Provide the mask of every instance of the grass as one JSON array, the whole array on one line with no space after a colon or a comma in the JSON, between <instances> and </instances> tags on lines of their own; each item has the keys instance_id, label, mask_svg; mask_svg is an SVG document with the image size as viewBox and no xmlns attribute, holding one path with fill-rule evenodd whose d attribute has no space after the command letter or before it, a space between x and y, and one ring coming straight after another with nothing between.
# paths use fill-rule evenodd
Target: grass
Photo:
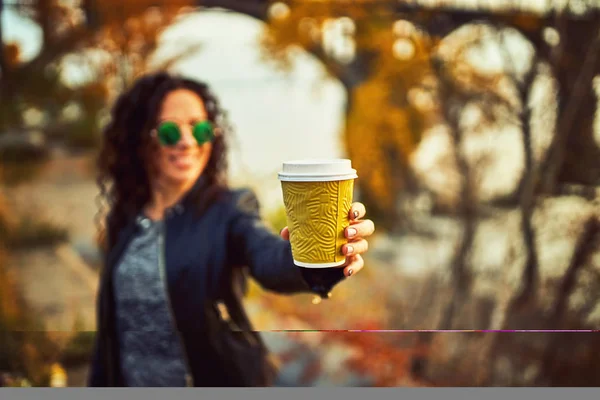
<instances>
[{"instance_id":1,"label":"grass","mask_svg":"<svg viewBox=\"0 0 600 400\"><path fill-rule=\"evenodd\" d=\"M0 169L0 181L9 186L15 186L32 180L38 177L42 171L46 161L38 161L40 160L32 162L16 163L9 163L3 162Z\"/></svg>"},{"instance_id":2,"label":"grass","mask_svg":"<svg viewBox=\"0 0 600 400\"><path fill-rule=\"evenodd\" d=\"M88 363L90 359L94 345L96 332L92 331L78 331L68 343L61 355L61 362L65 367L81 365Z\"/></svg>"},{"instance_id":3,"label":"grass","mask_svg":"<svg viewBox=\"0 0 600 400\"><path fill-rule=\"evenodd\" d=\"M0 372L8 373L12 379L7 384L18 386L24 385L41 386L47 385L50 374L50 366L59 353L56 346L50 339L40 323L40 319L27 308L23 300L17 293L14 280L7 268L8 256L5 249L0 248Z\"/></svg>"},{"instance_id":4,"label":"grass","mask_svg":"<svg viewBox=\"0 0 600 400\"><path fill-rule=\"evenodd\" d=\"M93 149L98 147L100 143L100 139L98 135L93 134L86 132L82 129L75 129L66 137L66 141L69 148L81 150L86 150Z\"/></svg>"},{"instance_id":5,"label":"grass","mask_svg":"<svg viewBox=\"0 0 600 400\"><path fill-rule=\"evenodd\" d=\"M10 206L0 198L0 244L7 244L6 248L0 246L0 373L8 373L8 380L2 383L6 386L48 386L52 365L59 359L67 363L80 363L88 361L93 343L93 332L82 332L74 336L68 343L63 352L55 337L56 332L47 332L40 318L28 308L23 299L17 291L16 282L8 267L9 256L6 249L47 245L66 240L68 235L65 229L44 221L38 222L31 216L21 219L11 217Z\"/></svg>"},{"instance_id":6,"label":"grass","mask_svg":"<svg viewBox=\"0 0 600 400\"><path fill-rule=\"evenodd\" d=\"M77 312L73 328L74 333L61 351L60 362L65 367L77 366L89 363L95 342L96 332L94 331L84 331L85 325L80 313Z\"/></svg>"},{"instance_id":7,"label":"grass","mask_svg":"<svg viewBox=\"0 0 600 400\"><path fill-rule=\"evenodd\" d=\"M26 385L39 386L47 386L50 373L50 366L58 355L58 349L45 330L40 318L28 308L16 288L16 282L8 267L10 256L7 250L26 243L45 243L58 237L64 238L64 231L46 223L39 225L28 223L24 224L12 215L12 210L0 193L0 372L10 374L9 382L4 382L5 385L18 386Z\"/></svg>"},{"instance_id":8,"label":"grass","mask_svg":"<svg viewBox=\"0 0 600 400\"><path fill-rule=\"evenodd\" d=\"M59 355L59 348L46 331L39 317L32 312L27 306L17 290L15 280L8 268L9 256L7 249L34 243L46 243L65 238L65 231L48 223L33 223L31 217L24 223L16 218L12 218L11 210L0 194L0 372L9 374L11 379L5 385L23 386L21 385L44 386L49 383L50 367Z\"/></svg>"},{"instance_id":9,"label":"grass","mask_svg":"<svg viewBox=\"0 0 600 400\"><path fill-rule=\"evenodd\" d=\"M47 386L50 382L51 367L61 356L60 346L52 337L52 332L47 332L41 320L27 305L18 291L14 277L8 266L10 256L8 250L38 246L51 245L68 240L68 230L49 221L40 220L33 212L25 216L17 215L0 192L0 372L3 376L3 386ZM41 170L44 162L24 162L15 154L11 154L11 158L3 159L0 168L0 184L17 184L29 179ZM75 337L65 354L67 359L77 358L84 350L88 339L83 337Z\"/></svg>"},{"instance_id":10,"label":"grass","mask_svg":"<svg viewBox=\"0 0 600 400\"><path fill-rule=\"evenodd\" d=\"M11 249L27 248L31 247L52 245L64 242L70 238L67 229L50 221L41 219L33 211L26 215L15 215L9 204L0 193L0 243L4 243Z\"/></svg>"},{"instance_id":11,"label":"grass","mask_svg":"<svg viewBox=\"0 0 600 400\"><path fill-rule=\"evenodd\" d=\"M27 215L20 219L12 229L7 229L4 234L0 233L0 239L4 239L7 244L13 249L20 248L26 248L42 246L49 246L68 241L69 237L68 229L48 221L39 220L31 215Z\"/></svg>"},{"instance_id":12,"label":"grass","mask_svg":"<svg viewBox=\"0 0 600 400\"><path fill-rule=\"evenodd\" d=\"M60 136L69 149L86 150L97 148L101 141L101 135L95 120L91 119L84 119L65 125L60 133Z\"/></svg>"},{"instance_id":13,"label":"grass","mask_svg":"<svg viewBox=\"0 0 600 400\"><path fill-rule=\"evenodd\" d=\"M31 180L37 177L49 159L49 152L37 149L19 148L14 148L8 148L0 151L0 182L8 186L14 186Z\"/></svg>"}]
</instances>

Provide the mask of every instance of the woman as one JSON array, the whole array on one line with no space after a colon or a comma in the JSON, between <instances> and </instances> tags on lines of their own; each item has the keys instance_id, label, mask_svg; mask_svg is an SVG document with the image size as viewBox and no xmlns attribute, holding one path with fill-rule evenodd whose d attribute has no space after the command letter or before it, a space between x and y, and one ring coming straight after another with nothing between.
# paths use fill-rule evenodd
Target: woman
<instances>
[{"instance_id":1,"label":"woman","mask_svg":"<svg viewBox=\"0 0 600 400\"><path fill-rule=\"evenodd\" d=\"M197 386L270 385L270 375L266 352L258 335L233 336L214 317L215 306L223 298L230 316L220 315L223 320L232 321L248 333L252 331L239 302L239 271L246 271L266 289L281 293L321 292L325 289L311 285L311 272L293 265L287 227L277 237L259 218L257 197L249 190L230 190L226 184L226 140L231 130L218 101L205 84L163 73L142 77L119 98L112 112L112 120L105 130L99 161L101 193L109 205L104 238L105 260L98 296L98 333L89 384L93 386ZM350 212L351 224L346 232L350 242L342 249L348 259L326 291L339 281L361 270L363 263L361 256L367 249L366 237L375 230L372 221L360 219L365 215L364 205L355 202Z\"/></svg>"}]
</instances>

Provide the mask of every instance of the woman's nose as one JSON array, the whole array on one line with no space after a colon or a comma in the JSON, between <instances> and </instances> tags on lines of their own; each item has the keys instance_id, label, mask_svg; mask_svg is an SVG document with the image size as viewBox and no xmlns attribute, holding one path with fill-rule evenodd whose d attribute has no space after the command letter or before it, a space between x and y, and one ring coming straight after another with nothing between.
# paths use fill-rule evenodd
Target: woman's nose
<instances>
[{"instance_id":1,"label":"woman's nose","mask_svg":"<svg viewBox=\"0 0 600 400\"><path fill-rule=\"evenodd\" d=\"M181 127L181 133L182 133L180 141L178 142L178 146L185 147L185 148L190 147L196 144L196 142L192 132L191 127L186 125Z\"/></svg>"}]
</instances>

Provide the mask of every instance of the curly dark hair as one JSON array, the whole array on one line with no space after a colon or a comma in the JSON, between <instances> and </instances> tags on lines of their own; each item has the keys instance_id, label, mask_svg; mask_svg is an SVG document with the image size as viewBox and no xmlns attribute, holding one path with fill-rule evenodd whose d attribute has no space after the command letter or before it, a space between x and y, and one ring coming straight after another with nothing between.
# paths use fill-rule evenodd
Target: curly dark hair
<instances>
[{"instance_id":1,"label":"curly dark hair","mask_svg":"<svg viewBox=\"0 0 600 400\"><path fill-rule=\"evenodd\" d=\"M193 199L199 213L205 210L227 186L227 150L226 139L231 133L231 127L228 122L226 112L222 109L218 100L206 83L201 82L173 75L165 71L140 77L127 91L120 95L112 109L111 120L103 132L103 141L97 163L99 169L97 183L100 189L99 202L99 210L96 220L98 227L98 238L100 246L105 251L113 246L118 232L126 225L127 221L138 213L151 200L150 173L151 160L157 149L151 138L150 131L156 124L161 105L167 94L177 89L188 89L197 94L202 100L209 119L221 133L214 138L211 156L203 172L203 182L202 195ZM108 205L108 213L104 222L105 204Z\"/></svg>"}]
</instances>

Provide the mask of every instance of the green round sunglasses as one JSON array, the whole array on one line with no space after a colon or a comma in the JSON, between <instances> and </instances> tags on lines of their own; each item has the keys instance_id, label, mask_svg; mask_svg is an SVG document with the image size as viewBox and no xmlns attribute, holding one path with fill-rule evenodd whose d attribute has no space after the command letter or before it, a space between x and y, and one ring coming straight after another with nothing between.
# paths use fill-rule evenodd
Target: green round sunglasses
<instances>
[{"instance_id":1,"label":"green round sunglasses","mask_svg":"<svg viewBox=\"0 0 600 400\"><path fill-rule=\"evenodd\" d=\"M178 124L172 121L164 121L159 124L158 127L153 130L161 144L168 146L172 146L178 143L181 139L182 135L180 127ZM215 130L212 123L207 120L192 124L192 133L199 146L200 145L212 141L215 136Z\"/></svg>"}]
</instances>

